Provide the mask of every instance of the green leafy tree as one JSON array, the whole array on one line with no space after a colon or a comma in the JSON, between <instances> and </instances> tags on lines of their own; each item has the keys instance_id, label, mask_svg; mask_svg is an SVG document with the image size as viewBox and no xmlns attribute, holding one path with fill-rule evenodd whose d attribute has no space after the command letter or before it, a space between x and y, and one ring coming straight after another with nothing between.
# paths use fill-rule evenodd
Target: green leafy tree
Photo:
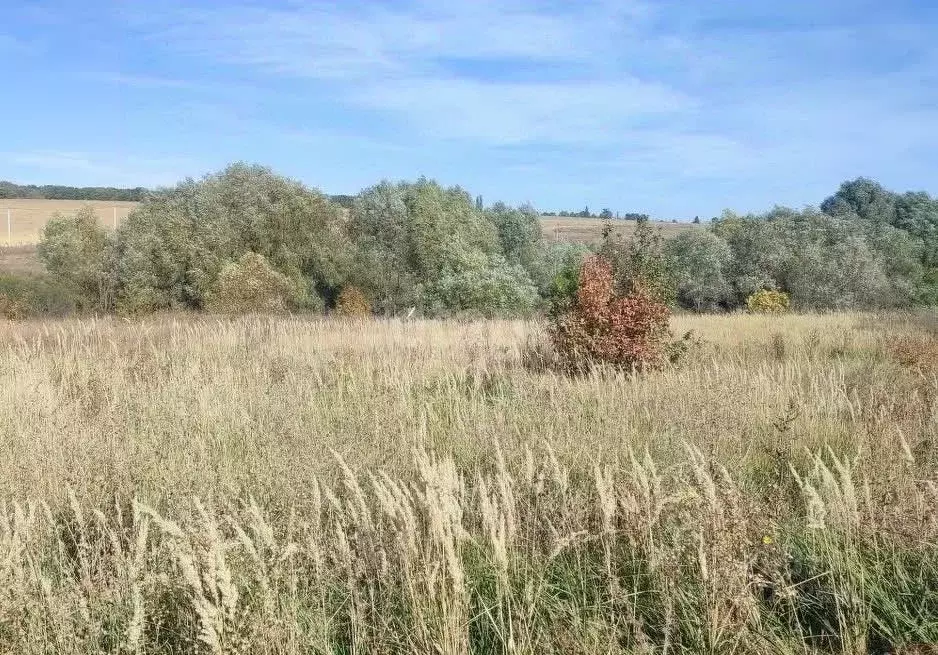
<instances>
[{"instance_id":1,"label":"green leafy tree","mask_svg":"<svg viewBox=\"0 0 938 655\"><path fill-rule=\"evenodd\" d=\"M85 207L66 217L58 213L44 226L37 252L47 271L71 292L79 309L104 311L111 307L113 296L113 282L109 273L110 237L101 226L93 209Z\"/></svg>"},{"instance_id":2,"label":"green leafy tree","mask_svg":"<svg viewBox=\"0 0 938 655\"><path fill-rule=\"evenodd\" d=\"M518 208L508 206L503 203L497 203L487 210L485 216L496 228L502 253L509 262L527 267L531 265L538 255L538 250L542 236L540 222L536 212L531 206L525 206Z\"/></svg>"},{"instance_id":3,"label":"green leafy tree","mask_svg":"<svg viewBox=\"0 0 938 655\"><path fill-rule=\"evenodd\" d=\"M172 188L155 193L134 210L118 231L116 246L116 271L120 304L125 310L136 311L175 307L202 308L223 267L246 253L262 254L274 269L291 279L303 292L297 303L314 307L321 303L320 295L328 298L342 287L349 268L350 244L340 209L329 202L322 194L261 167L238 164L197 181L189 179Z\"/></svg>"},{"instance_id":4,"label":"green leafy tree","mask_svg":"<svg viewBox=\"0 0 938 655\"><path fill-rule=\"evenodd\" d=\"M638 217L635 229L629 237L623 240L615 236L611 223L607 221L603 229L603 242L598 253L612 265L617 294L626 295L641 287L644 292L659 301L671 305L675 299L675 290L673 278L664 250L664 239L660 229L654 229L647 217Z\"/></svg>"},{"instance_id":5,"label":"green leafy tree","mask_svg":"<svg viewBox=\"0 0 938 655\"><path fill-rule=\"evenodd\" d=\"M351 214L349 227L357 246L359 264L356 268L355 281L374 301L374 309L383 313L394 313L417 305L435 314L476 310L483 305L471 290L473 283L491 289L495 280L516 279L527 287L533 284L520 262L528 251L529 235L524 232L537 222L536 214L524 212L517 214L503 206L492 212L503 219L504 236L513 261L506 263L499 229L486 211L478 211L470 195L458 187L445 189L435 182L421 178L415 183L382 183L361 193ZM504 263L511 267L511 274L505 274Z\"/></svg>"},{"instance_id":6,"label":"green leafy tree","mask_svg":"<svg viewBox=\"0 0 938 655\"><path fill-rule=\"evenodd\" d=\"M726 302L732 293L724 272L732 260L732 253L727 242L711 232L701 231L683 232L665 243L665 252L677 289L678 299L683 305L699 311L717 308Z\"/></svg>"},{"instance_id":7,"label":"green leafy tree","mask_svg":"<svg viewBox=\"0 0 938 655\"><path fill-rule=\"evenodd\" d=\"M501 254L487 255L479 251L464 251L456 254L439 277L429 283L425 291L425 311L431 315L448 315L453 313L488 318L499 316L524 316L534 309L538 301L537 290L522 266L515 264L509 264Z\"/></svg>"}]
</instances>

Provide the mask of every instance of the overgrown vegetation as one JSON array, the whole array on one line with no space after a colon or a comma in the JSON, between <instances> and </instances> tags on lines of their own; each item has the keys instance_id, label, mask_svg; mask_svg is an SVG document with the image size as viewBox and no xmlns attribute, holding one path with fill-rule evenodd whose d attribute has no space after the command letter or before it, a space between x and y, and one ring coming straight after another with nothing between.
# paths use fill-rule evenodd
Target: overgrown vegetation
<instances>
[{"instance_id":1,"label":"overgrown vegetation","mask_svg":"<svg viewBox=\"0 0 938 655\"><path fill-rule=\"evenodd\" d=\"M49 222L40 249L50 274L67 281L75 309L86 312L130 311L136 313L176 309L203 310L222 270L248 253L260 255L298 290L286 307L295 311L333 311L342 288L355 286L376 315L492 317L528 316L573 299L579 267L590 250L584 247L544 241L534 208L486 205L459 187L445 188L428 179L400 183L382 182L338 203L318 192L259 167L236 164L217 174L150 193L113 235L97 227L90 210ZM669 305L700 312L747 309L747 298L765 289L787 293L793 311L906 308L938 304L938 201L923 193L894 194L865 178L846 183L818 209L775 209L763 215L740 216L727 211L720 218L666 241L645 215L635 215L635 232L625 242L615 238L612 221L596 251L612 263L618 292L628 294L632 275L645 279L645 291Z\"/></svg>"},{"instance_id":2,"label":"overgrown vegetation","mask_svg":"<svg viewBox=\"0 0 938 655\"><path fill-rule=\"evenodd\" d=\"M666 304L637 279L624 294L616 286L613 266L604 256L598 255L587 259L580 270L577 289L573 302L554 317L550 327L550 338L565 369L575 372L584 372L597 365L605 365L629 371L643 371L659 367L664 363L668 336L670 312Z\"/></svg>"},{"instance_id":3,"label":"overgrown vegetation","mask_svg":"<svg viewBox=\"0 0 938 655\"><path fill-rule=\"evenodd\" d=\"M673 316L672 328L697 332L705 343L680 366L635 375L615 371L571 377L534 372L521 364L524 341L539 326L520 322L314 321L296 317L100 319L0 324L0 382L5 410L0 415L0 651L12 653L388 653L718 653L730 655L912 653L912 645L938 641L938 525L934 509L938 503L938 371L934 367L938 319L934 314Z\"/></svg>"},{"instance_id":4,"label":"overgrown vegetation","mask_svg":"<svg viewBox=\"0 0 938 655\"><path fill-rule=\"evenodd\" d=\"M790 304L790 300L787 293L769 289L764 289L751 294L746 300L746 305L749 311L755 313L772 313L776 314L788 311Z\"/></svg>"}]
</instances>

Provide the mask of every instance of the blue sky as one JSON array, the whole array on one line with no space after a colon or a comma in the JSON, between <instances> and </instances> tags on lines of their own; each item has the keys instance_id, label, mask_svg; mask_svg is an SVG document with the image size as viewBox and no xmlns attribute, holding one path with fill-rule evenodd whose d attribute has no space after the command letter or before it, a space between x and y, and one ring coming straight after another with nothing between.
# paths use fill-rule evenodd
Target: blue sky
<instances>
[{"instance_id":1,"label":"blue sky","mask_svg":"<svg viewBox=\"0 0 938 655\"><path fill-rule=\"evenodd\" d=\"M410 179L423 175L464 187L490 201L531 202L541 209L580 208L644 211L661 218L711 217L725 208L747 211L818 203L845 179L870 175L893 189L938 190L938 4L923 1L799 0L618 0L505 0L405 0L382 2L148 2L90 0L4 3L0 47L6 78L0 94L0 180L83 185L162 185L215 170L237 160L261 163L330 193L353 193L383 178Z\"/></svg>"}]
</instances>

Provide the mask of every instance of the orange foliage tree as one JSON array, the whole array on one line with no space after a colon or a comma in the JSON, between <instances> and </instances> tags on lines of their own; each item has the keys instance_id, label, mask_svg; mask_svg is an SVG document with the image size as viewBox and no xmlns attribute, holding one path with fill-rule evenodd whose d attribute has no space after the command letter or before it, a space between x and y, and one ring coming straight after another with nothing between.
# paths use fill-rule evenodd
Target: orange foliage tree
<instances>
[{"instance_id":1,"label":"orange foliage tree","mask_svg":"<svg viewBox=\"0 0 938 655\"><path fill-rule=\"evenodd\" d=\"M572 371L581 371L598 364L610 365L616 368L634 371L660 367L667 359L670 309L640 284L635 284L627 294L619 295L616 291L612 266L606 258L597 255L586 259L581 267L577 291L570 306L555 317L550 328L551 341L564 367Z\"/></svg>"}]
</instances>

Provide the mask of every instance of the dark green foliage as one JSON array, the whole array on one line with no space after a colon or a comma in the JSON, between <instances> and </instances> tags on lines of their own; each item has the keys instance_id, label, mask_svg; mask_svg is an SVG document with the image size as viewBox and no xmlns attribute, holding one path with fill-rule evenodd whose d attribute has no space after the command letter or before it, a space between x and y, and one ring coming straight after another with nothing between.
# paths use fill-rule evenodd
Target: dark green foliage
<instances>
[{"instance_id":1,"label":"dark green foliage","mask_svg":"<svg viewBox=\"0 0 938 655\"><path fill-rule=\"evenodd\" d=\"M899 194L886 190L874 181L862 178L843 183L836 194L823 202L821 208L826 214L861 223L865 232L896 228L907 243L902 244L903 252L889 256L890 263L907 268L914 258L922 265L916 280L915 300L924 304L932 303L938 292L934 287L935 270L938 266L938 200L923 192L909 192ZM917 273L907 271L907 276Z\"/></svg>"},{"instance_id":2,"label":"dark green foliage","mask_svg":"<svg viewBox=\"0 0 938 655\"><path fill-rule=\"evenodd\" d=\"M343 194L337 195L329 195L329 201L345 209L351 209L353 205L355 200L355 196Z\"/></svg>"},{"instance_id":3,"label":"dark green foliage","mask_svg":"<svg viewBox=\"0 0 938 655\"><path fill-rule=\"evenodd\" d=\"M762 289L778 289L788 292L795 308L832 309L903 307L919 303L929 296L929 284L923 264L923 243L907 231L890 225L886 220L864 219L850 212L834 215L810 209L798 211L777 207L768 214L742 217L728 212L712 223L710 230L729 245L732 255L725 273L732 290L732 304L739 305L750 295ZM864 212L874 209L880 217L892 215L878 194L865 194ZM845 201L828 201L823 204L828 210L847 211Z\"/></svg>"},{"instance_id":4,"label":"dark green foliage","mask_svg":"<svg viewBox=\"0 0 938 655\"><path fill-rule=\"evenodd\" d=\"M485 316L524 315L537 309L566 307L577 285L577 272L589 249L580 245L547 243L542 238L538 213L530 206L485 205L481 197L422 178L414 182L383 182L354 196L327 196L261 167L235 164L220 173L158 191L24 187L0 182L0 195L125 199L138 192L143 201L113 237L100 228L90 209L48 223L39 255L77 310L138 312L175 308L203 309L223 268L250 252L259 255L297 291L287 304L291 310L320 310L334 306L340 290L352 284L378 315L420 312L435 316L462 314ZM938 304L938 201L923 192L894 193L863 177L846 183L818 209L794 210L778 207L764 214L741 216L728 211L703 230L685 233L668 242L644 214L626 213L621 218L636 221L634 233L623 241L613 235L610 209L601 211L607 221L599 253L613 263L617 293L626 295L639 284L656 299L699 311L742 308L747 298L763 289L789 293L793 309L874 309ZM591 216L588 207L581 212L560 212L566 216Z\"/></svg>"},{"instance_id":5,"label":"dark green foliage","mask_svg":"<svg viewBox=\"0 0 938 655\"><path fill-rule=\"evenodd\" d=\"M731 265L732 253L726 241L711 232L703 231L683 232L667 242L665 246L665 251L677 289L678 299L681 304L697 311L716 309L727 303L731 294L730 286L726 278L725 272Z\"/></svg>"}]
</instances>

